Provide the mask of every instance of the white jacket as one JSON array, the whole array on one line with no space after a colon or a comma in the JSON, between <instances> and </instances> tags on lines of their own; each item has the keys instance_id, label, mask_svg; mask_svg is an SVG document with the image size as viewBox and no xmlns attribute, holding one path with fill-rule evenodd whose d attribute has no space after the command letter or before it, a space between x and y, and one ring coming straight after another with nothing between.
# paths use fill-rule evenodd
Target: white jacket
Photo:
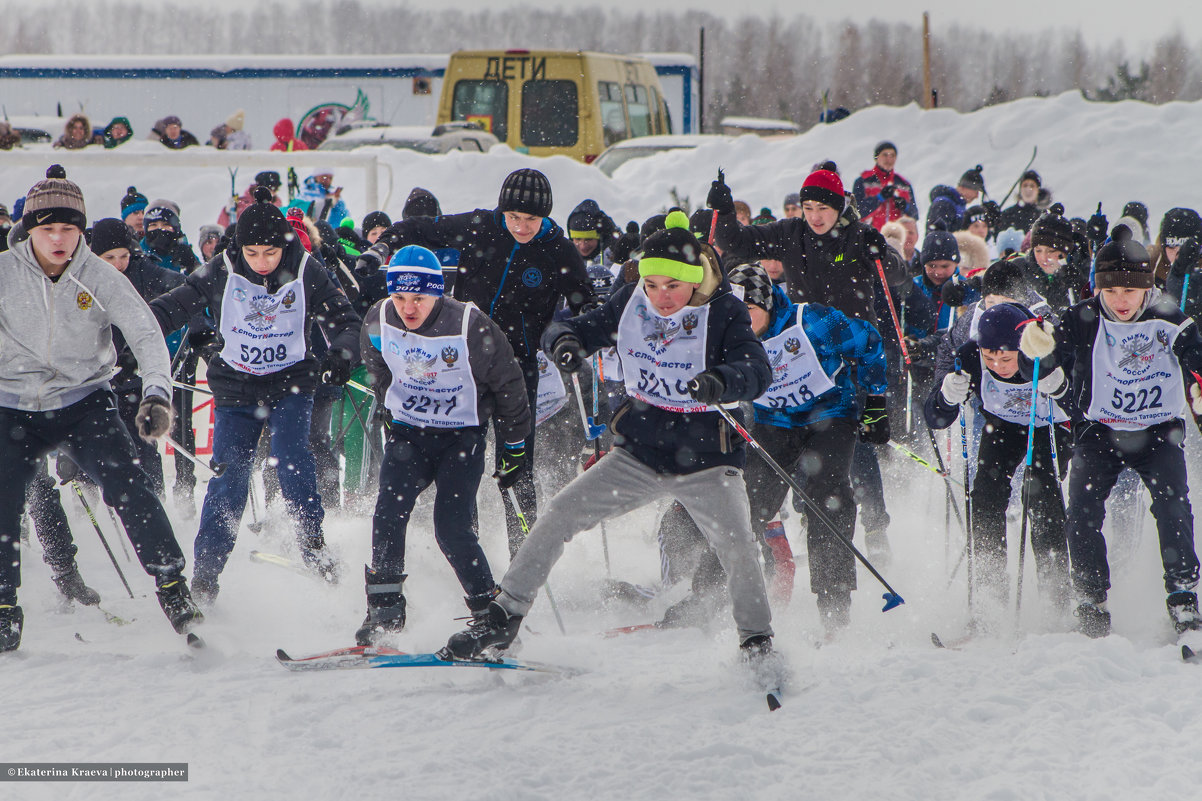
<instances>
[{"instance_id":1,"label":"white jacket","mask_svg":"<svg viewBox=\"0 0 1202 801\"><path fill-rule=\"evenodd\" d=\"M109 388L116 362L111 326L120 329L138 362L145 395L170 398L170 360L163 335L145 301L118 270L91 252L82 236L71 263L57 281L50 281L36 261L29 239L0 254L0 407L32 412L56 410L73 404L99 389Z\"/></svg>"}]
</instances>

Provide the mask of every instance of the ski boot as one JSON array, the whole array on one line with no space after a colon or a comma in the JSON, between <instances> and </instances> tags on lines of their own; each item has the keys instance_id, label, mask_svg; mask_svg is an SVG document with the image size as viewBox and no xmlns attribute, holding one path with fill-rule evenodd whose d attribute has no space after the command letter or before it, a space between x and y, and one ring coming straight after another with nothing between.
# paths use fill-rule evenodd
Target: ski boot
<instances>
[{"instance_id":1,"label":"ski boot","mask_svg":"<svg viewBox=\"0 0 1202 801\"><path fill-rule=\"evenodd\" d=\"M493 589L477 595L467 596L464 599L465 603L469 610L473 622L487 616L488 612L488 608L492 601L500 594L500 587L494 587Z\"/></svg>"},{"instance_id":2,"label":"ski boot","mask_svg":"<svg viewBox=\"0 0 1202 801\"><path fill-rule=\"evenodd\" d=\"M0 605L0 652L14 651L20 646L23 623L23 608L16 605Z\"/></svg>"},{"instance_id":3,"label":"ski boot","mask_svg":"<svg viewBox=\"0 0 1202 801\"><path fill-rule=\"evenodd\" d=\"M101 599L98 593L86 585L76 565L73 561L65 570L56 573L53 580L62 595L69 602L74 601L84 605L98 605Z\"/></svg>"},{"instance_id":4,"label":"ski boot","mask_svg":"<svg viewBox=\"0 0 1202 801\"><path fill-rule=\"evenodd\" d=\"M355 635L356 645L369 646L377 644L377 640L385 635L402 632L406 621L406 599L402 593L405 574L380 574L365 566L365 584L367 599L367 615Z\"/></svg>"},{"instance_id":5,"label":"ski boot","mask_svg":"<svg viewBox=\"0 0 1202 801\"><path fill-rule=\"evenodd\" d=\"M744 661L753 662L762 660L774 653L771 635L754 635L744 640L740 645L740 654Z\"/></svg>"},{"instance_id":6,"label":"ski boot","mask_svg":"<svg viewBox=\"0 0 1202 801\"><path fill-rule=\"evenodd\" d=\"M303 563L325 581L332 585L338 584L340 576L338 563L326 546L323 537L317 536L304 542L300 548Z\"/></svg>"},{"instance_id":7,"label":"ski boot","mask_svg":"<svg viewBox=\"0 0 1202 801\"><path fill-rule=\"evenodd\" d=\"M1111 617L1105 606L1105 601L1096 602L1084 601L1078 605L1075 614L1078 619L1077 630L1091 638L1101 638L1109 635L1111 627Z\"/></svg>"},{"instance_id":8,"label":"ski boot","mask_svg":"<svg viewBox=\"0 0 1202 801\"><path fill-rule=\"evenodd\" d=\"M174 629L178 634L185 634L204 620L203 614L197 607L191 596L187 583L180 574L160 576L158 580L157 595L160 605Z\"/></svg>"},{"instance_id":9,"label":"ski boot","mask_svg":"<svg viewBox=\"0 0 1202 801\"><path fill-rule=\"evenodd\" d=\"M1181 635L1188 631L1202 630L1202 618L1199 614L1197 595L1191 591L1177 591L1168 595L1166 601L1168 612L1177 634Z\"/></svg>"},{"instance_id":10,"label":"ski boot","mask_svg":"<svg viewBox=\"0 0 1202 801\"><path fill-rule=\"evenodd\" d=\"M198 606L205 608L210 608L214 605L220 589L217 578L194 574L191 585L191 596Z\"/></svg>"},{"instance_id":11,"label":"ski boot","mask_svg":"<svg viewBox=\"0 0 1202 801\"><path fill-rule=\"evenodd\" d=\"M508 648L517 636L523 616L509 614L497 601L491 601L484 614L478 616L474 615L468 629L455 634L450 637L446 646L437 653L438 658L446 660L476 660L484 650L490 648L501 650Z\"/></svg>"}]
</instances>

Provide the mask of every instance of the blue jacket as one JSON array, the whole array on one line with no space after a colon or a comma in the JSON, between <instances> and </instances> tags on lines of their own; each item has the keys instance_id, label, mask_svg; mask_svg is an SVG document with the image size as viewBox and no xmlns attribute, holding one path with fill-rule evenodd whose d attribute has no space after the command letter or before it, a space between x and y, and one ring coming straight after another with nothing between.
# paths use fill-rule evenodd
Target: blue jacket
<instances>
[{"instance_id":1,"label":"blue jacket","mask_svg":"<svg viewBox=\"0 0 1202 801\"><path fill-rule=\"evenodd\" d=\"M856 384L872 395L883 395L887 388L886 360L881 337L876 328L866 321L848 317L836 309L813 303L803 308L801 320L803 329L813 345L822 368L835 381L835 387L800 406L777 409L755 408L755 423L796 429L829 418L856 420L859 415ZM788 300L778 285L774 290L773 314L768 329L760 338L765 340L778 335L793 323L797 305Z\"/></svg>"},{"instance_id":2,"label":"blue jacket","mask_svg":"<svg viewBox=\"0 0 1202 801\"><path fill-rule=\"evenodd\" d=\"M717 412L681 413L670 411L627 397L611 419L615 444L658 473L688 474L723 465L742 468L745 462L744 442ZM705 368L719 372L726 386L719 403L747 402L765 393L771 382L771 370L765 350L753 331L745 304L733 295L725 277L709 300ZM568 334L576 336L588 354L616 345L619 321L638 284L625 284L598 308L569 320L549 324L542 338L542 350L551 353L558 338ZM736 409L731 413L738 419L741 415ZM627 371L637 367L626 364Z\"/></svg>"}]
</instances>

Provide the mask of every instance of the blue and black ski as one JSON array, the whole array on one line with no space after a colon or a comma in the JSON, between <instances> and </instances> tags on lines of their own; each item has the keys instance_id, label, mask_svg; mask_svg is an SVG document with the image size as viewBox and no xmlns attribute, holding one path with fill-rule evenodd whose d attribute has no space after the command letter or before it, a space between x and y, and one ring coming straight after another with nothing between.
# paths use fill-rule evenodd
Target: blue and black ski
<instances>
[{"instance_id":1,"label":"blue and black ski","mask_svg":"<svg viewBox=\"0 0 1202 801\"><path fill-rule=\"evenodd\" d=\"M408 653L381 646L355 646L302 657L292 657L282 649L277 650L276 657L279 663L289 670L298 672L311 671L373 668L436 667L470 667L505 670L536 672L564 675L573 675L578 670L538 662L522 661L507 657L472 660L446 660L433 653Z\"/></svg>"}]
</instances>

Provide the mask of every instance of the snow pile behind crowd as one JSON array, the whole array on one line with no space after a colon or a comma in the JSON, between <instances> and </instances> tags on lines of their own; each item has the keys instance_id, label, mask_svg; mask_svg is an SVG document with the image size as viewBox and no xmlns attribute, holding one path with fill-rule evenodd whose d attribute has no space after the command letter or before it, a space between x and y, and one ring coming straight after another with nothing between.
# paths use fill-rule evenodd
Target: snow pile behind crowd
<instances>
[{"instance_id":1,"label":"snow pile behind crowd","mask_svg":"<svg viewBox=\"0 0 1202 801\"><path fill-rule=\"evenodd\" d=\"M735 632L727 614L718 615L712 631L666 631L602 638L607 627L654 620L683 587L645 608L597 604L605 569L598 532L578 536L551 577L569 634L560 635L544 599L537 602L523 636L525 657L585 668L585 674L560 680L440 668L290 675L273 662L277 646L298 654L349 644L365 608L359 568L370 556L370 515L328 517L328 538L344 562L344 581L337 589L247 558L251 548L288 552L290 535L281 509L274 507L262 536L243 528L204 632L210 651L189 655L157 609L149 579L117 553L139 597L127 599L76 500L64 492L85 575L115 613L137 620L126 628L107 624L94 609L61 612L38 546L23 549L26 635L20 652L0 658L9 762L188 762L188 785L20 784L2 793L11 798L330 798L346 796L414 798L620 799L1127 799L1189 796L1198 785L1197 744L1202 733L1202 675L1176 655L1164 610L1154 532L1146 516L1135 554L1114 568L1114 637L1094 642L1041 618L1032 562L1029 558L1021 635L981 641L962 651L936 651L928 640L932 629L953 638L965 623L963 571L947 586L963 537L945 533L943 489L934 477L908 460L885 465L895 560L885 575L908 603L881 615L880 586L862 570L847 635L822 648L796 513L786 523L799 562L792 605L776 611L777 646L791 665L795 681L782 710L771 714L735 664ZM1015 102L974 113L875 108L784 143L752 138L631 163L610 179L563 158L533 162L551 176L559 222L577 201L592 196L620 222L642 218L668 204L672 186L698 204L720 164L738 198L777 209L817 160L835 158L848 181L870 164L872 144L887 137L900 147L899 171L913 181L921 196L980 162L990 191L1001 197L1039 144L1035 167L1072 214L1088 216L1100 199L1114 220L1124 201L1142 199L1155 222L1169 206L1197 203L1191 153L1202 105L1093 104L1067 95ZM180 202L188 234L214 218L229 189L223 169L183 170L155 151L138 168L67 167L83 187L92 219L113 212L127 185ZM492 205L503 175L532 161L512 153L429 157L380 151L395 181L389 212L396 214L414 184L434 191L447 212ZM412 651L433 650L461 625L461 593L433 541L428 507L420 507L410 528L407 590L411 619L397 646ZM607 525L614 577L650 584L658 578L654 512L642 511ZM499 577L507 559L497 494L486 479L481 494L482 541ZM0 192L11 201L45 171L5 166L0 155ZM362 178L351 169L339 179L356 219L362 219ZM172 517L189 554L197 520ZM1011 565L1017 557L1017 525L1011 536Z\"/></svg>"}]
</instances>

